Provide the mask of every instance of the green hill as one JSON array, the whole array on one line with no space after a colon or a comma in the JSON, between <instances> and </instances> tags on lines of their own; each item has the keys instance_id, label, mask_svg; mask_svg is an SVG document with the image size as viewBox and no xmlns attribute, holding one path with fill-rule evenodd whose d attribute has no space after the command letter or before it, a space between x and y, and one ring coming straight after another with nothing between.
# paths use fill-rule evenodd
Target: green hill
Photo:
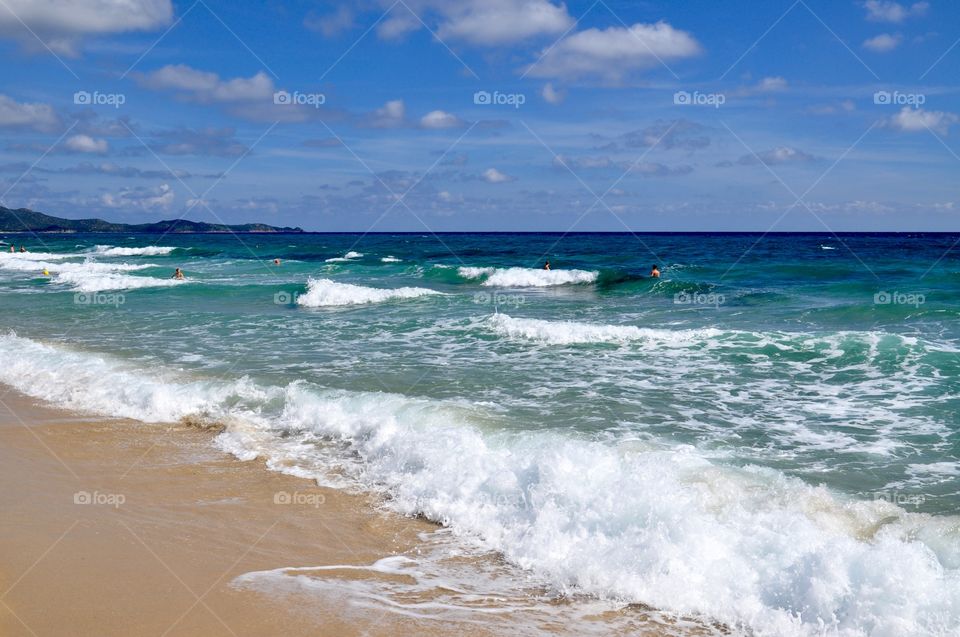
<instances>
[{"instance_id":1,"label":"green hill","mask_svg":"<svg viewBox=\"0 0 960 637\"><path fill-rule=\"evenodd\" d=\"M0 206L0 232L97 233L303 233L302 228L278 227L257 223L230 225L191 221L183 219L164 220L152 223L135 224L113 223L98 219L68 219L56 217L24 208L14 210Z\"/></svg>"}]
</instances>

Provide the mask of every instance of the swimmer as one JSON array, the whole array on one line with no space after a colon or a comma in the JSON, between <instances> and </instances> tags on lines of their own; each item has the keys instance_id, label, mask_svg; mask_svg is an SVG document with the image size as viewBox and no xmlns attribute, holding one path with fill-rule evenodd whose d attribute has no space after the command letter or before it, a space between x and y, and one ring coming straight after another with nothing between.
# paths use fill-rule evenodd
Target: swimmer
<instances>
[{"instance_id":1,"label":"swimmer","mask_svg":"<svg viewBox=\"0 0 960 637\"><path fill-rule=\"evenodd\" d=\"M49 273L48 269L44 268L42 272L43 275L49 277L50 275L50 271Z\"/></svg>"},{"instance_id":2,"label":"swimmer","mask_svg":"<svg viewBox=\"0 0 960 637\"><path fill-rule=\"evenodd\" d=\"M172 277L173 279L178 280L184 280L185 278L184 274L180 268L176 268L175 272Z\"/></svg>"},{"instance_id":3,"label":"swimmer","mask_svg":"<svg viewBox=\"0 0 960 637\"><path fill-rule=\"evenodd\" d=\"M9 252L11 253L15 253L15 249L13 245L11 243Z\"/></svg>"},{"instance_id":4,"label":"swimmer","mask_svg":"<svg viewBox=\"0 0 960 637\"><path fill-rule=\"evenodd\" d=\"M551 265L549 260L547 260L545 264L543 269L548 271L551 270Z\"/></svg>"},{"instance_id":5,"label":"swimmer","mask_svg":"<svg viewBox=\"0 0 960 637\"><path fill-rule=\"evenodd\" d=\"M655 263L652 267L650 275L653 278L660 278L661 274L660 270L656 264Z\"/></svg>"},{"instance_id":6,"label":"swimmer","mask_svg":"<svg viewBox=\"0 0 960 637\"><path fill-rule=\"evenodd\" d=\"M273 261L274 265L280 265L280 259L276 258Z\"/></svg>"},{"instance_id":7,"label":"swimmer","mask_svg":"<svg viewBox=\"0 0 960 637\"><path fill-rule=\"evenodd\" d=\"M23 245L21 245L19 251L20 253L24 253L27 252Z\"/></svg>"}]
</instances>

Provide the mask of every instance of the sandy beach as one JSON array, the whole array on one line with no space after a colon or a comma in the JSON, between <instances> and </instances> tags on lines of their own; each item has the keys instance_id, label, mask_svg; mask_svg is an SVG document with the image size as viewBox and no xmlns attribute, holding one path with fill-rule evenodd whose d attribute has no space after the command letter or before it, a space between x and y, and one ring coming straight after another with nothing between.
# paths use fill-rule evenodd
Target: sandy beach
<instances>
[{"instance_id":1,"label":"sandy beach","mask_svg":"<svg viewBox=\"0 0 960 637\"><path fill-rule=\"evenodd\" d=\"M377 607L356 602L379 597L350 584L370 584L404 584L409 575L360 568L389 556L416 555L429 549L423 539L439 530L434 524L383 512L369 498L318 488L309 481L266 470L259 461L241 462L212 446L213 433L183 424L157 425L124 420L99 420L42 406L9 390L0 394L0 470L2 477L0 535L0 633L7 636L82 635L314 635L495 634L509 627L516 633L565 633L575 617L581 629L652 635L663 634L664 625L654 623L643 609L596 613L595 604L548 600L539 608L529 591L515 590L516 599L470 597L469 608L452 606L443 590L409 587L401 604L393 599ZM247 573L303 565L318 566L332 587L318 591L305 590L279 596L236 584L235 579ZM463 558L458 566L481 573L504 568L494 559Z\"/></svg>"}]
</instances>

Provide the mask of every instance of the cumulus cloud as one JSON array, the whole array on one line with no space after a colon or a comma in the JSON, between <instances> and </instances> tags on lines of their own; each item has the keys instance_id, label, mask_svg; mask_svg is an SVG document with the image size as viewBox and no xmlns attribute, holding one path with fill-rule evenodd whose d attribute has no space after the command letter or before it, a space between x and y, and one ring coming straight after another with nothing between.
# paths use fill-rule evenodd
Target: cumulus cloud
<instances>
[{"instance_id":1,"label":"cumulus cloud","mask_svg":"<svg viewBox=\"0 0 960 637\"><path fill-rule=\"evenodd\" d=\"M169 185L165 183L155 188L140 187L123 189L117 193L103 193L100 198L100 203L107 208L137 209L145 211L150 211L158 209L169 209L175 199L175 194Z\"/></svg>"},{"instance_id":2,"label":"cumulus cloud","mask_svg":"<svg viewBox=\"0 0 960 637\"><path fill-rule=\"evenodd\" d=\"M551 104L560 104L565 98L565 92L555 89L552 83L547 82L544 86L541 93L542 96L545 101Z\"/></svg>"},{"instance_id":3,"label":"cumulus cloud","mask_svg":"<svg viewBox=\"0 0 960 637\"><path fill-rule=\"evenodd\" d=\"M382 6L392 7L390 13L377 27L377 34L384 39L397 39L424 27L422 20L436 23L435 30L439 38L446 40L457 40L483 46L496 46L514 43L540 36L559 35L575 24L564 4L557 5L547 0L410 0L398 4L388 0L382 0Z\"/></svg>"},{"instance_id":4,"label":"cumulus cloud","mask_svg":"<svg viewBox=\"0 0 960 637\"><path fill-rule=\"evenodd\" d=\"M616 140L601 147L606 150L617 150L621 145L625 148L650 148L655 146L659 149L665 150L678 149L692 151L705 148L710 145L710 138L705 134L707 129L702 125L686 119L677 120L658 120L647 127L626 133Z\"/></svg>"},{"instance_id":5,"label":"cumulus cloud","mask_svg":"<svg viewBox=\"0 0 960 637\"><path fill-rule=\"evenodd\" d=\"M320 33L326 37L333 37L344 31L348 30L354 26L354 18L353 13L350 7L346 5L341 5L333 13L322 16L310 15L304 21L304 25L309 29Z\"/></svg>"},{"instance_id":6,"label":"cumulus cloud","mask_svg":"<svg viewBox=\"0 0 960 637\"><path fill-rule=\"evenodd\" d=\"M461 39L475 44L496 45L511 43L546 34L560 34L574 24L564 5L557 6L543 0L481 0L467 3L446 3L454 10L449 10L445 21L441 23L438 34L442 38Z\"/></svg>"},{"instance_id":7,"label":"cumulus cloud","mask_svg":"<svg viewBox=\"0 0 960 637\"><path fill-rule=\"evenodd\" d=\"M97 153L99 154L106 153L109 147L107 141L103 139L96 139L84 134L80 134L71 136L64 141L64 148L70 152L85 153Z\"/></svg>"},{"instance_id":8,"label":"cumulus cloud","mask_svg":"<svg viewBox=\"0 0 960 637\"><path fill-rule=\"evenodd\" d=\"M884 33L868 39L863 42L862 47L876 53L884 53L896 49L903 40L902 35L898 34L888 34Z\"/></svg>"},{"instance_id":9,"label":"cumulus cloud","mask_svg":"<svg viewBox=\"0 0 960 637\"><path fill-rule=\"evenodd\" d=\"M486 170L481 174L481 178L488 183L496 184L514 181L515 177L510 176L492 167Z\"/></svg>"},{"instance_id":10,"label":"cumulus cloud","mask_svg":"<svg viewBox=\"0 0 960 637\"><path fill-rule=\"evenodd\" d=\"M460 128L464 126L464 122L453 114L440 110L434 110L423 116L420 121L420 127L426 129L441 129Z\"/></svg>"},{"instance_id":11,"label":"cumulus cloud","mask_svg":"<svg viewBox=\"0 0 960 637\"><path fill-rule=\"evenodd\" d=\"M565 37L554 46L543 51L539 60L528 67L527 74L537 77L572 78L596 77L609 81L618 81L628 72L652 67L662 62L693 57L701 52L701 46L693 36L662 21L655 24L635 24L629 28L615 27L604 29L591 28Z\"/></svg>"},{"instance_id":12,"label":"cumulus cloud","mask_svg":"<svg viewBox=\"0 0 960 637\"><path fill-rule=\"evenodd\" d=\"M863 5L867 12L867 19L871 21L880 22L900 23L911 17L917 17L925 15L929 7L929 2L924 1L916 2L911 5L907 6L891 0L866 0Z\"/></svg>"},{"instance_id":13,"label":"cumulus cloud","mask_svg":"<svg viewBox=\"0 0 960 637\"><path fill-rule=\"evenodd\" d=\"M233 157L243 155L249 148L234 138L234 128L204 128L200 129L180 128L155 132L154 139L150 146L154 151L163 154L180 155L217 156Z\"/></svg>"},{"instance_id":14,"label":"cumulus cloud","mask_svg":"<svg viewBox=\"0 0 960 637\"><path fill-rule=\"evenodd\" d=\"M808 153L793 147L785 146L779 146L772 149L760 152L756 154L748 154L741 157L735 162L725 161L715 164L719 167L730 167L736 165L746 166L764 164L768 165L789 164L797 164L815 162L818 158Z\"/></svg>"},{"instance_id":15,"label":"cumulus cloud","mask_svg":"<svg viewBox=\"0 0 960 637\"><path fill-rule=\"evenodd\" d=\"M136 76L140 84L152 90L170 90L197 101L206 103L215 102L235 102L272 99L274 88L273 81L263 70L248 78L241 77L225 80L215 73L198 70L183 64L165 66L157 70Z\"/></svg>"},{"instance_id":16,"label":"cumulus cloud","mask_svg":"<svg viewBox=\"0 0 960 637\"><path fill-rule=\"evenodd\" d=\"M914 132L930 130L940 134L947 135L950 127L960 121L960 117L952 113L937 111L927 111L921 108L912 108L908 106L903 108L886 123L891 127L904 132Z\"/></svg>"},{"instance_id":17,"label":"cumulus cloud","mask_svg":"<svg viewBox=\"0 0 960 637\"><path fill-rule=\"evenodd\" d=\"M150 31L170 24L173 16L173 7L170 0L5 0L3 8L0 12L0 36L17 39L30 50L45 51L45 47L36 40L31 33L35 33L46 46L60 54L76 55L78 42L85 36L104 35L134 31Z\"/></svg>"},{"instance_id":18,"label":"cumulus cloud","mask_svg":"<svg viewBox=\"0 0 960 637\"><path fill-rule=\"evenodd\" d=\"M37 103L18 102L8 96L0 94L0 127L12 129L27 130L42 132L51 132L60 126L60 120L53 108L49 104Z\"/></svg>"},{"instance_id":19,"label":"cumulus cloud","mask_svg":"<svg viewBox=\"0 0 960 637\"><path fill-rule=\"evenodd\" d=\"M359 125L371 128L396 128L404 126L408 124L406 117L406 109L403 100L398 99L386 102L383 106L364 116L360 120Z\"/></svg>"}]
</instances>

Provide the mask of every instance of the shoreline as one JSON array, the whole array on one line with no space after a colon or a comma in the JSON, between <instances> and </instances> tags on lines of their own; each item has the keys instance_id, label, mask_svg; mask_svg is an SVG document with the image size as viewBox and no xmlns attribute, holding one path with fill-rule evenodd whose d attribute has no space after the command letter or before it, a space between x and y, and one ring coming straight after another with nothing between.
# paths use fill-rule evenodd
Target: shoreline
<instances>
[{"instance_id":1,"label":"shoreline","mask_svg":"<svg viewBox=\"0 0 960 637\"><path fill-rule=\"evenodd\" d=\"M0 491L0 534L0 634L9 635L115 635L140 634L177 635L381 635L470 633L576 634L687 635L710 633L706 625L664 617L640 606L561 597L548 593L524 572L504 564L497 556L464 554L448 532L424 519L403 517L378 507L376 498L319 487L312 481L268 470L261 460L242 462L213 446L211 431L180 423L162 425L86 416L42 405L4 386L0 391L0 475L10 488ZM480 592L452 596L449 590L473 586ZM492 582L507 582L508 588L491 589Z\"/></svg>"}]
</instances>

